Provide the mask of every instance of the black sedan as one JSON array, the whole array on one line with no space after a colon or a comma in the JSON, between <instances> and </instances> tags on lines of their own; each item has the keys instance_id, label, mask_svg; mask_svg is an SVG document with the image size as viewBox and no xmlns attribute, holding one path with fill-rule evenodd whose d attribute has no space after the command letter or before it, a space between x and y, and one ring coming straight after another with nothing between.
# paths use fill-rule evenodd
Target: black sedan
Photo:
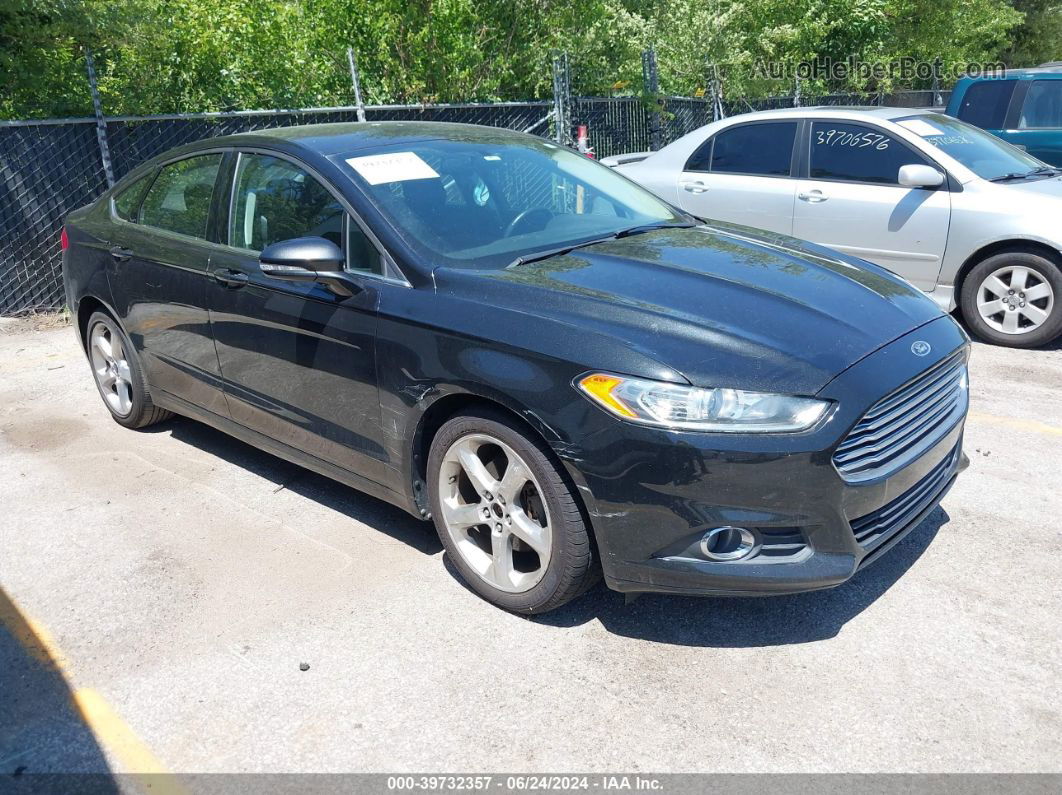
<instances>
[{"instance_id":1,"label":"black sedan","mask_svg":"<svg viewBox=\"0 0 1062 795\"><path fill-rule=\"evenodd\" d=\"M897 542L937 504L961 470L968 338L920 291L876 266L794 239L696 220L583 156L532 136L469 126L418 122L310 126L213 139L170 151L140 166L93 204L70 214L62 234L67 298L104 404L118 423L137 429L181 413L433 521L449 556L469 586L508 610L534 614L563 605L599 579L618 591L732 595L794 592L836 586Z\"/></svg>"}]
</instances>

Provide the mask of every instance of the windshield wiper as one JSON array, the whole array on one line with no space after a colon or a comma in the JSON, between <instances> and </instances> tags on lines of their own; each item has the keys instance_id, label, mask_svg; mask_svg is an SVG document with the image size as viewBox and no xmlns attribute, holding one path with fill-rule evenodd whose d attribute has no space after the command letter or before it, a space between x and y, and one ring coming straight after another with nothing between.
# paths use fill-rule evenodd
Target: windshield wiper
<instances>
[{"instance_id":1,"label":"windshield wiper","mask_svg":"<svg viewBox=\"0 0 1062 795\"><path fill-rule=\"evenodd\" d=\"M513 267L566 254L574 250L659 229L686 228L691 228L700 224L696 222L686 222L684 223L658 223L644 224L624 229L605 237L526 254L518 257L510 263L508 267Z\"/></svg>"},{"instance_id":2,"label":"windshield wiper","mask_svg":"<svg viewBox=\"0 0 1062 795\"><path fill-rule=\"evenodd\" d=\"M1059 169L1048 166L1041 166L1026 172L1014 172L1006 174L993 178L988 181L995 182L1000 182L1013 180L1024 179L1035 176L1048 175L1053 175L1057 173L1062 173Z\"/></svg>"},{"instance_id":3,"label":"windshield wiper","mask_svg":"<svg viewBox=\"0 0 1062 795\"><path fill-rule=\"evenodd\" d=\"M514 267L567 254L574 250L658 229L683 228L691 228L700 224L693 222L686 223L667 223L645 224L621 230L606 237L525 254L514 259L507 267Z\"/></svg>"},{"instance_id":4,"label":"windshield wiper","mask_svg":"<svg viewBox=\"0 0 1062 795\"><path fill-rule=\"evenodd\" d=\"M606 237L544 250L530 253L520 256L513 260L507 267L514 267L551 258L557 256L561 256L577 249L598 244L616 239L616 235L611 235Z\"/></svg>"},{"instance_id":5,"label":"windshield wiper","mask_svg":"<svg viewBox=\"0 0 1062 795\"><path fill-rule=\"evenodd\" d=\"M683 223L657 223L640 225L621 230L614 235L615 239L620 239L630 236L660 229L692 228L700 224L693 222L687 222Z\"/></svg>"}]
</instances>

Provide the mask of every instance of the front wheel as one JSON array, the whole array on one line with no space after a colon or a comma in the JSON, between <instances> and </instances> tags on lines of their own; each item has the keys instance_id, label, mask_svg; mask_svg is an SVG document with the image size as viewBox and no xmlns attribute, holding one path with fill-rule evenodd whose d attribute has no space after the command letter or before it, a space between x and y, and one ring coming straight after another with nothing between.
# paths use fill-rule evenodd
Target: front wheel
<instances>
[{"instance_id":1,"label":"front wheel","mask_svg":"<svg viewBox=\"0 0 1062 795\"><path fill-rule=\"evenodd\" d=\"M1026 252L1004 252L985 259L970 271L963 283L961 301L963 315L972 331L983 340L1003 346L1022 348L1038 347L1050 342L1062 333L1062 273L1057 265L1044 257Z\"/></svg>"},{"instance_id":2,"label":"front wheel","mask_svg":"<svg viewBox=\"0 0 1062 795\"><path fill-rule=\"evenodd\" d=\"M597 569L593 558L589 531L573 495L547 448L502 414L486 412L456 416L443 425L434 438L428 459L428 484L433 518L440 538L449 557L467 584L489 602L516 613L535 614L555 609L581 594L596 580Z\"/></svg>"}]
</instances>

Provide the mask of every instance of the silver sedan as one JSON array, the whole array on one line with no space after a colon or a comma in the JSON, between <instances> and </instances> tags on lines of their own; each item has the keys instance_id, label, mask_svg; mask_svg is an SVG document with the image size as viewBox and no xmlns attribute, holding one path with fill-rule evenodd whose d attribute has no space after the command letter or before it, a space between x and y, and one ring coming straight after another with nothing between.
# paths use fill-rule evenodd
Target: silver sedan
<instances>
[{"instance_id":1,"label":"silver sedan","mask_svg":"<svg viewBox=\"0 0 1062 795\"><path fill-rule=\"evenodd\" d=\"M972 125L932 111L901 108L807 107L751 113L706 125L656 152L606 158L603 162L697 216L763 229L820 244L885 266L929 294L948 312L959 307L972 331L989 342L1016 347L1040 346L1062 335L1062 172Z\"/></svg>"}]
</instances>

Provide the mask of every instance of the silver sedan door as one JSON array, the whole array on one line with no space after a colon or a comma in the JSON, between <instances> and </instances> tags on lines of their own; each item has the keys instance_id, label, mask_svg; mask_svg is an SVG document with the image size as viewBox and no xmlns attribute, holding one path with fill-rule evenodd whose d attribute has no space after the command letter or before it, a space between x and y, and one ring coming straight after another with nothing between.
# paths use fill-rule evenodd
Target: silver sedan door
<instances>
[{"instance_id":1,"label":"silver sedan door","mask_svg":"<svg viewBox=\"0 0 1062 795\"><path fill-rule=\"evenodd\" d=\"M792 178L792 159L799 122L794 120L744 123L725 128L707 140L690 156L678 178L678 201L682 208L699 217L731 222L791 235L796 180Z\"/></svg>"},{"instance_id":2,"label":"silver sedan door","mask_svg":"<svg viewBox=\"0 0 1062 795\"><path fill-rule=\"evenodd\" d=\"M810 125L807 177L797 182L793 235L879 264L927 291L934 289L942 263L950 222L951 202L947 182L938 188L911 188L898 185L899 167L909 164L937 166L877 125L818 119Z\"/></svg>"}]
</instances>

